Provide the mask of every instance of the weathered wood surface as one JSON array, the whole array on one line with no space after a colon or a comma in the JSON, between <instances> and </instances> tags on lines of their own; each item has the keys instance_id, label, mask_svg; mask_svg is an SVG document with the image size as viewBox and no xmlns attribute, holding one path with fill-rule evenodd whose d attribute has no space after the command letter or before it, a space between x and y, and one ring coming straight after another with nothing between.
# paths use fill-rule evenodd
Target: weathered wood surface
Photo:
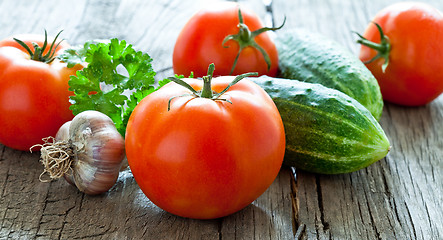
<instances>
[{"instance_id":1,"label":"weathered wood surface","mask_svg":"<svg viewBox=\"0 0 443 240\"><path fill-rule=\"evenodd\" d=\"M387 104L384 110L381 123L392 143L392 150L386 158L365 169L353 173L331 176L320 175L297 171L295 177L289 169L283 169L273 185L251 205L236 214L220 219L203 221L180 218L163 211L151 203L141 192L129 171L122 173L115 187L107 194L92 197L82 194L62 180L50 183L39 183L38 176L42 170L37 153L20 152L0 145L0 239L222 239L443 239L443 174L443 96L428 105L417 108L408 108ZM0 0L0 38L19 33L40 33L45 29L52 34L64 29L63 38L73 44L80 44L87 40L117 37L131 43L138 49L148 52L154 59L154 68L159 72L158 79L172 74L172 49L179 30L198 7L211 1L174 0L90 1L45 0L41 1L17 0ZM287 23L285 28L304 27L320 32L344 45L357 55L358 50L352 30L362 32L374 14L393 0L349 1L343 0L295 1L273 0L272 14L267 13L263 3L258 0L239 1L252 8L268 22L280 23L286 15ZM429 0L432 5L443 10L443 1Z\"/></svg>"}]
</instances>

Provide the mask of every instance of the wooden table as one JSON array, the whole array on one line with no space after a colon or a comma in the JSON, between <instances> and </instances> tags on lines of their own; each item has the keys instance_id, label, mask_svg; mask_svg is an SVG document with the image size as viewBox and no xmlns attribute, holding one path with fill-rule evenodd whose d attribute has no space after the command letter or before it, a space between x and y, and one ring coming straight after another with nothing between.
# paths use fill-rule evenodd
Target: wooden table
<instances>
[{"instance_id":1,"label":"wooden table","mask_svg":"<svg viewBox=\"0 0 443 240\"><path fill-rule=\"evenodd\" d=\"M89 196L81 193L62 180L43 184L37 179L42 171L38 153L20 152L0 145L0 239L233 239L443 239L443 96L423 107L409 108L386 104L380 123L385 130L392 144L392 149L387 157L365 169L353 173L328 176L283 168L273 184L261 197L241 211L225 218L205 221L180 218L163 211L151 203L139 189L130 171L122 172L113 190L99 196ZM91 39L104 39L116 37L126 40L138 49L149 53L154 59L153 65L157 73L157 79L172 75L172 50L179 31L192 14L203 4L212 1L176 0L124 0L79 0L75 1L55 0L32 1L26 0L0 0L0 38L19 33L42 33L45 28L51 35L63 29L62 37L72 44L80 44ZM334 39L357 55L359 46L355 42L357 36L350 31L363 32L372 17L392 0L368 0L358 1L336 0L274 0L270 8L258 0L239 1L256 11L267 24L280 24L287 17L286 28L305 27ZM443 0L426 1L443 11Z\"/></svg>"}]
</instances>

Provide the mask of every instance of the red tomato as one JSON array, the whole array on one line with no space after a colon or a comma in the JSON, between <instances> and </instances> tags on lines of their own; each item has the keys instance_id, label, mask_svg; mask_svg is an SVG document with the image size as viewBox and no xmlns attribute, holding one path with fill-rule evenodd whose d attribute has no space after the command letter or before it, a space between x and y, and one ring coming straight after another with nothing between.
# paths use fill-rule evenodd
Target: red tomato
<instances>
[{"instance_id":1,"label":"red tomato","mask_svg":"<svg viewBox=\"0 0 443 240\"><path fill-rule=\"evenodd\" d=\"M72 93L68 91L68 84L69 76L73 74L82 67L77 66L69 70L65 64L56 59L50 63L46 63L34 60L30 60L30 56L27 51L11 38L0 40L0 143L12 148L20 150L29 150L32 145L42 143L42 138L55 135L58 129L63 123L72 119L73 115L69 109L69 97ZM31 41L37 43L41 48L45 37L32 35L20 35L15 37L25 42L34 51ZM69 44L63 43L57 48L57 52Z\"/></svg>"},{"instance_id":2,"label":"red tomato","mask_svg":"<svg viewBox=\"0 0 443 240\"><path fill-rule=\"evenodd\" d=\"M275 45L266 32L261 33L255 37L256 43L263 48L270 58L270 69L268 66L262 53L257 49L250 46L243 49L240 54L234 72L230 73L239 50L239 45L236 41L232 40L227 41L223 47L223 40L229 35L237 34L239 30L238 4L231 2L221 2L206 8L204 8L198 12L189 20L180 33L176 42L173 53L173 69L176 74L189 76L192 71L195 77L203 77L206 73L207 67L210 63L214 63L217 67L215 75L237 75L249 72L257 72L262 75L276 76L278 67L278 54ZM255 13L245 7L241 7L241 12L245 24L251 32L263 28L263 24Z\"/></svg>"},{"instance_id":3,"label":"red tomato","mask_svg":"<svg viewBox=\"0 0 443 240\"><path fill-rule=\"evenodd\" d=\"M401 2L389 6L379 12L372 21L379 24L383 31L384 35L388 37L390 45L389 60L387 67L383 73L382 66L385 61L383 57L365 65L371 70L371 71L378 81L380 86L383 97L386 101L407 106L417 106L426 104L430 102L440 95L443 91L443 44L443 14L436 9L424 3L405 2ZM371 23L366 30L363 36L369 40L376 43L380 43L380 35L375 24ZM360 59L365 62L370 60L377 55L377 51L366 46L361 46Z\"/></svg>"},{"instance_id":4,"label":"red tomato","mask_svg":"<svg viewBox=\"0 0 443 240\"><path fill-rule=\"evenodd\" d=\"M261 88L245 78L219 97L231 102L192 96L182 96L186 94L191 94L189 90L175 83L169 83L157 91L147 96L134 110L127 125L126 140L127 158L136 181L142 190L151 201L164 210L183 217L206 219L222 217L242 209L261 195L271 184L276 177L282 164L285 148L285 137L282 121L278 111L272 100ZM233 77L213 78L212 90L219 92L229 84ZM195 79L184 79L197 91L202 90L202 81ZM172 98L169 112L168 101Z\"/></svg>"}]
</instances>

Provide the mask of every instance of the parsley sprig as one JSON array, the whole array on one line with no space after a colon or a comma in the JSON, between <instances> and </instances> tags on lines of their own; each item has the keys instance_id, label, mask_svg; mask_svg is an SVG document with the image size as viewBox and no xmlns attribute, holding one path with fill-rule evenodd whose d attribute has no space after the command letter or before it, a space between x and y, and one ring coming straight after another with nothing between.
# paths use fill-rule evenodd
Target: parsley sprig
<instances>
[{"instance_id":1,"label":"parsley sprig","mask_svg":"<svg viewBox=\"0 0 443 240\"><path fill-rule=\"evenodd\" d=\"M135 51L132 46L127 44L125 40L111 39L109 43L103 42L86 42L83 47L75 48L66 51L59 57L71 67L76 64L86 62L88 66L77 72L75 76L71 76L69 82L70 90L76 94L70 97L72 104L70 108L74 115L87 110L94 110L99 111L109 116L115 124L118 131L125 137L126 126L130 115L135 107L143 98L168 82L168 80L163 80L159 82L157 88L154 87L155 81L154 77L155 73L151 65L152 59L148 54L140 51Z\"/></svg>"}]
</instances>

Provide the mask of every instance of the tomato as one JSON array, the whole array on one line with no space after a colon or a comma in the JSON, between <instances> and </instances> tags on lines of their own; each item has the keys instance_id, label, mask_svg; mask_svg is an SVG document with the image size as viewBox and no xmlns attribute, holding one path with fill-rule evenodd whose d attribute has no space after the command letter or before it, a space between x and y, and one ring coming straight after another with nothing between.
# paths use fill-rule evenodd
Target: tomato
<instances>
[{"instance_id":1,"label":"tomato","mask_svg":"<svg viewBox=\"0 0 443 240\"><path fill-rule=\"evenodd\" d=\"M21 46L11 38L0 40L0 143L12 148L20 150L29 150L31 146L42 143L42 138L55 135L58 129L63 123L72 119L73 115L69 109L69 97L71 93L68 89L68 83L69 77L82 67L78 65L71 69L68 69L65 64L56 59L49 63L39 61L30 59L30 54ZM36 51L31 43L34 42L42 48L45 37L38 35L19 35L15 38L22 40L32 51ZM62 42L55 52L55 56L62 49L69 46L66 42ZM49 45L45 51L45 55L49 49Z\"/></svg>"},{"instance_id":2,"label":"tomato","mask_svg":"<svg viewBox=\"0 0 443 240\"><path fill-rule=\"evenodd\" d=\"M240 210L260 196L271 184L276 177L282 164L285 148L285 137L282 121L278 111L271 98L257 85L250 80L244 79L229 89L216 100L191 95L189 90L175 83L171 82L142 100L131 115L126 132L126 151L129 164L136 181L144 193L154 204L171 213L184 217L202 219L211 219L225 216ZM229 84L234 77L225 76L213 79L212 91L219 92ZM202 90L202 81L195 79L184 79L197 91ZM169 99L171 104L168 112Z\"/></svg>"},{"instance_id":3,"label":"tomato","mask_svg":"<svg viewBox=\"0 0 443 240\"><path fill-rule=\"evenodd\" d=\"M237 75L248 72L257 72L262 75L276 76L278 67L278 54L274 43L266 32L261 33L252 38L247 35L254 31L264 27L258 16L253 11L241 6L241 12L244 22L240 31L239 28L239 7L237 3L229 2L222 2L213 4L209 7L202 9L193 16L189 20L181 31L176 42L173 53L173 69L176 74L180 75L189 76L192 71L195 77L203 77L206 73L207 67L210 63L214 63L217 67L215 75ZM269 68L264 56L256 47L250 46L244 47L241 51L238 58L238 62L234 64L237 55L240 49L239 43L246 44L253 40L269 55ZM239 33L239 31L244 32L238 41L231 39L223 44L225 37ZM233 72L231 71L235 64ZM271 30L279 29L278 27Z\"/></svg>"},{"instance_id":4,"label":"tomato","mask_svg":"<svg viewBox=\"0 0 443 240\"><path fill-rule=\"evenodd\" d=\"M363 62L367 62L374 58L378 53L385 56L366 64L378 81L380 86L383 97L386 101L407 106L419 106L431 102L443 92L443 71L439 70L443 67L443 16L441 12L429 5L423 3L401 2L389 6L379 12L365 31L363 37L374 43L381 43L380 33L374 23L378 24L386 38L383 44L379 44L371 48L363 44L360 53L360 58ZM385 70L383 71L384 60L389 60Z\"/></svg>"}]
</instances>

